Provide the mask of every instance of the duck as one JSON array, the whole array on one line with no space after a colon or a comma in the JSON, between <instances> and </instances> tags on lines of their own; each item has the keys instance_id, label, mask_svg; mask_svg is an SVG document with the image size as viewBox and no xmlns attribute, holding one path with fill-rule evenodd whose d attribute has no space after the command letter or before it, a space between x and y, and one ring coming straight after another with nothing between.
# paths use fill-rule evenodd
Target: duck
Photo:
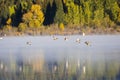
<instances>
[{"instance_id":1,"label":"duck","mask_svg":"<svg viewBox=\"0 0 120 80\"><path fill-rule=\"evenodd\" d=\"M53 35L53 40L57 40L58 38L54 36Z\"/></svg>"},{"instance_id":2,"label":"duck","mask_svg":"<svg viewBox=\"0 0 120 80\"><path fill-rule=\"evenodd\" d=\"M67 41L68 39L68 37L64 37L64 40Z\"/></svg>"},{"instance_id":3,"label":"duck","mask_svg":"<svg viewBox=\"0 0 120 80\"><path fill-rule=\"evenodd\" d=\"M85 41L84 43L88 46L90 46L91 45L89 41Z\"/></svg>"},{"instance_id":4,"label":"duck","mask_svg":"<svg viewBox=\"0 0 120 80\"><path fill-rule=\"evenodd\" d=\"M85 36L85 33L83 31L82 36Z\"/></svg>"},{"instance_id":5,"label":"duck","mask_svg":"<svg viewBox=\"0 0 120 80\"><path fill-rule=\"evenodd\" d=\"M78 38L77 37L76 42L80 43L80 39Z\"/></svg>"},{"instance_id":6,"label":"duck","mask_svg":"<svg viewBox=\"0 0 120 80\"><path fill-rule=\"evenodd\" d=\"M33 44L29 41L25 43L28 45L30 45Z\"/></svg>"},{"instance_id":7,"label":"duck","mask_svg":"<svg viewBox=\"0 0 120 80\"><path fill-rule=\"evenodd\" d=\"M4 34L4 37L6 37L6 34Z\"/></svg>"}]
</instances>

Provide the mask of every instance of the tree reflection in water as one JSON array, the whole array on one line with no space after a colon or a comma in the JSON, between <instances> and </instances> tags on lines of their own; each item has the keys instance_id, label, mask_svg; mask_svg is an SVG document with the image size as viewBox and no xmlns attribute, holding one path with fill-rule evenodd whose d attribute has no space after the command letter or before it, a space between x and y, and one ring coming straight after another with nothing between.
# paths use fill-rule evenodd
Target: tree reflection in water
<instances>
[{"instance_id":1,"label":"tree reflection in water","mask_svg":"<svg viewBox=\"0 0 120 80\"><path fill-rule=\"evenodd\" d=\"M84 61L79 59L66 59L50 61L45 60L43 56L33 59L27 59L27 58L23 60L15 61L15 59L11 59L10 61L2 60L0 60L0 80L119 80L120 78L120 65L119 60L114 60L116 59L110 60L103 60L93 61L89 58Z\"/></svg>"}]
</instances>

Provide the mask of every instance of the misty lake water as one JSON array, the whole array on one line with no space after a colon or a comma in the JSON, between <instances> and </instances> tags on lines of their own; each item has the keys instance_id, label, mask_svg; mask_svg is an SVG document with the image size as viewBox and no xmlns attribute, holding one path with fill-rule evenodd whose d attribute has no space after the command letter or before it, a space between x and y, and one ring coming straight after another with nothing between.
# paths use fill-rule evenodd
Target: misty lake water
<instances>
[{"instance_id":1,"label":"misty lake water","mask_svg":"<svg viewBox=\"0 0 120 80\"><path fill-rule=\"evenodd\" d=\"M89 35L82 37L84 36L78 35L74 35L70 36L67 36L69 40L64 40L64 36L54 36L58 38L59 39L54 40L52 36L35 36L15 37L2 37L4 38L0 40L0 80L120 80L120 35ZM81 42L76 42L77 37L78 39L79 37L80 41ZM85 43L86 41L90 43L90 45L86 45Z\"/></svg>"}]
</instances>

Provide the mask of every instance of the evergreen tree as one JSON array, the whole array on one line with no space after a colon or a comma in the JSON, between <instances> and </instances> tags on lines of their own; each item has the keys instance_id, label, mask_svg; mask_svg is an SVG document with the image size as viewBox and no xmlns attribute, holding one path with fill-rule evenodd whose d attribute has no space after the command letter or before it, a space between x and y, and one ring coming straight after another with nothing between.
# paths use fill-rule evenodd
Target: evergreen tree
<instances>
[{"instance_id":1,"label":"evergreen tree","mask_svg":"<svg viewBox=\"0 0 120 80\"><path fill-rule=\"evenodd\" d=\"M80 6L79 10L80 8L79 12L80 10L79 14L80 20L80 25L83 26L84 26L85 22L84 14L82 6Z\"/></svg>"},{"instance_id":2,"label":"evergreen tree","mask_svg":"<svg viewBox=\"0 0 120 80\"><path fill-rule=\"evenodd\" d=\"M85 15L84 19L85 17L85 22L87 23L84 23L88 26L89 26L91 19L92 12L91 7L91 2L90 1L86 1L86 3L85 1L83 7L84 5L84 17Z\"/></svg>"},{"instance_id":3,"label":"evergreen tree","mask_svg":"<svg viewBox=\"0 0 120 80\"><path fill-rule=\"evenodd\" d=\"M62 0L58 0L60 1L56 0L57 10L56 9L56 14L54 20L55 23L62 23L60 22L64 23L64 21L65 13L64 13Z\"/></svg>"},{"instance_id":4,"label":"evergreen tree","mask_svg":"<svg viewBox=\"0 0 120 80\"><path fill-rule=\"evenodd\" d=\"M101 27L102 25L102 24L104 17L104 8L103 3L105 3L100 0L98 0L94 2L95 9L94 7L93 14L94 15L93 17L94 19L93 18L94 27Z\"/></svg>"},{"instance_id":5,"label":"evergreen tree","mask_svg":"<svg viewBox=\"0 0 120 80\"><path fill-rule=\"evenodd\" d=\"M66 23L67 23L70 24L68 23L73 24L79 24L80 20L79 13L79 6L74 3L74 1L70 0L72 1L69 1L65 3L67 7L67 13L65 15L65 19Z\"/></svg>"},{"instance_id":6,"label":"evergreen tree","mask_svg":"<svg viewBox=\"0 0 120 80\"><path fill-rule=\"evenodd\" d=\"M116 22L117 20L118 15L119 11L119 7L117 3L118 2L114 2L112 5L111 10L112 16L112 20Z\"/></svg>"}]
</instances>

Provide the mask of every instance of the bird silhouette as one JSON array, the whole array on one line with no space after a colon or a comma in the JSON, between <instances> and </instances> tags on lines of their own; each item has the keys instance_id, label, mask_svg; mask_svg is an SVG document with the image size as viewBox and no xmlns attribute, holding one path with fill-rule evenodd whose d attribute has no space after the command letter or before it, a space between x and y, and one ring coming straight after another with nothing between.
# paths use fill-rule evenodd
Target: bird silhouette
<instances>
[{"instance_id":1,"label":"bird silhouette","mask_svg":"<svg viewBox=\"0 0 120 80\"><path fill-rule=\"evenodd\" d=\"M88 41L83 42L88 46L91 46L90 42Z\"/></svg>"},{"instance_id":2,"label":"bird silhouette","mask_svg":"<svg viewBox=\"0 0 120 80\"><path fill-rule=\"evenodd\" d=\"M25 43L28 45L31 45L33 43L29 41Z\"/></svg>"},{"instance_id":3,"label":"bird silhouette","mask_svg":"<svg viewBox=\"0 0 120 80\"><path fill-rule=\"evenodd\" d=\"M66 42L68 39L68 37L65 36L64 39Z\"/></svg>"}]
</instances>

